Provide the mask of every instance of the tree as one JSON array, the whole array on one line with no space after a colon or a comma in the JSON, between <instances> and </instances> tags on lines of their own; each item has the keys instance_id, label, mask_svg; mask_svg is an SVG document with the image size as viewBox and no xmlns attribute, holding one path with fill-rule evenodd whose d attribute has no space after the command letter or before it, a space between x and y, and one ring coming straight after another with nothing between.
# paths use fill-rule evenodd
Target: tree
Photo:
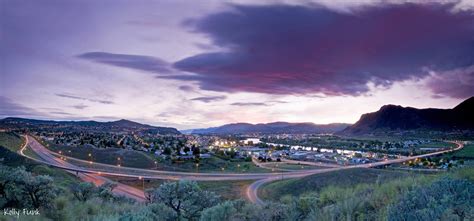
<instances>
[{"instance_id":1,"label":"tree","mask_svg":"<svg viewBox=\"0 0 474 221\"><path fill-rule=\"evenodd\" d=\"M194 156L199 157L200 153L201 152L199 147L193 147L192 150Z\"/></svg>"},{"instance_id":2,"label":"tree","mask_svg":"<svg viewBox=\"0 0 474 221\"><path fill-rule=\"evenodd\" d=\"M88 182L83 182L79 183L76 183L72 185L70 189L74 196L74 197L80 201L84 202L94 197L99 197L105 199L114 199L115 197L112 192L116 185L115 183L107 182L97 187L92 183Z\"/></svg>"},{"instance_id":3,"label":"tree","mask_svg":"<svg viewBox=\"0 0 474 221\"><path fill-rule=\"evenodd\" d=\"M117 220L139 221L146 221L150 220L157 221L176 221L177 219L176 215L173 210L172 210L168 207L162 203L154 203L146 206L147 207L143 207L137 211L130 211L120 216L121 217ZM116 220L114 219L109 219L112 220Z\"/></svg>"},{"instance_id":4,"label":"tree","mask_svg":"<svg viewBox=\"0 0 474 221\"><path fill-rule=\"evenodd\" d=\"M183 217L190 220L195 220L199 217L202 210L215 205L219 202L219 197L213 192L204 191L193 181L188 181L183 180L176 182L168 182L163 184L158 188L146 190L146 196L149 203L162 203L173 210L176 214L178 221Z\"/></svg>"},{"instance_id":5,"label":"tree","mask_svg":"<svg viewBox=\"0 0 474 221\"><path fill-rule=\"evenodd\" d=\"M185 146L183 150L185 153L189 152L190 150L191 149L187 146Z\"/></svg>"},{"instance_id":6,"label":"tree","mask_svg":"<svg viewBox=\"0 0 474 221\"><path fill-rule=\"evenodd\" d=\"M96 195L103 199L114 199L116 198L114 194L113 196L113 190L117 185L116 183L108 182L107 182L97 187L97 188L96 192L98 194Z\"/></svg>"},{"instance_id":7,"label":"tree","mask_svg":"<svg viewBox=\"0 0 474 221\"><path fill-rule=\"evenodd\" d=\"M208 208L203 211L200 220L203 221L216 221L229 220L233 220L238 211L236 209L233 201L226 201L213 207Z\"/></svg>"},{"instance_id":8,"label":"tree","mask_svg":"<svg viewBox=\"0 0 474 221\"><path fill-rule=\"evenodd\" d=\"M288 220L287 214L288 215L289 208L287 205L279 203L271 202L263 205L259 210L261 212L259 212L256 220L266 220L277 221Z\"/></svg>"},{"instance_id":9,"label":"tree","mask_svg":"<svg viewBox=\"0 0 474 221\"><path fill-rule=\"evenodd\" d=\"M53 179L46 175L33 176L31 173L28 173L27 176L22 179L23 182L18 182L22 187L25 194L29 196L32 204L34 208L39 208L40 206L49 207L51 202L57 196L54 192Z\"/></svg>"},{"instance_id":10,"label":"tree","mask_svg":"<svg viewBox=\"0 0 474 221\"><path fill-rule=\"evenodd\" d=\"M226 153L229 157L230 155L230 158L234 158L236 155L236 153L234 149L229 149L231 150L226 151Z\"/></svg>"},{"instance_id":11,"label":"tree","mask_svg":"<svg viewBox=\"0 0 474 221\"><path fill-rule=\"evenodd\" d=\"M74 197L80 201L86 201L91 198L92 198L96 190L94 184L89 182L82 182L80 183L76 183L72 185L70 189L74 196Z\"/></svg>"},{"instance_id":12,"label":"tree","mask_svg":"<svg viewBox=\"0 0 474 221\"><path fill-rule=\"evenodd\" d=\"M9 207L15 207L19 206L20 202L20 200L16 194L11 194L12 189L15 188L14 181L14 175L17 169L12 170L12 168L5 166L0 165L0 208ZM20 170L24 170L24 168L19 168Z\"/></svg>"},{"instance_id":13,"label":"tree","mask_svg":"<svg viewBox=\"0 0 474 221\"><path fill-rule=\"evenodd\" d=\"M167 147L165 147L163 151L163 154L166 155L170 155L171 153L171 148Z\"/></svg>"},{"instance_id":14,"label":"tree","mask_svg":"<svg viewBox=\"0 0 474 221\"><path fill-rule=\"evenodd\" d=\"M44 175L35 176L31 173L26 171L23 167L12 169L6 167L2 169L2 175L6 175L1 177L0 182L3 186L4 206L13 207L20 207L35 208L44 207L49 208L53 200L56 196L57 189L53 184L53 180L51 177Z\"/></svg>"}]
</instances>

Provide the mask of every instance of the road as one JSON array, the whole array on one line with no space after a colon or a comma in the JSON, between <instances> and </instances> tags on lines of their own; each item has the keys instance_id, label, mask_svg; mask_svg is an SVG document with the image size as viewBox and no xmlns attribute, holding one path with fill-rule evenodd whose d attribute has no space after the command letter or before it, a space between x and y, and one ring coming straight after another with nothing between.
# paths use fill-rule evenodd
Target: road
<instances>
[{"instance_id":1,"label":"road","mask_svg":"<svg viewBox=\"0 0 474 221\"><path fill-rule=\"evenodd\" d=\"M19 150L19 154L23 156L31 159L35 161L39 161L24 154L24 149L28 146L43 160L39 160L40 163L48 162L49 165L54 165L61 168L80 169L80 168L52 155L49 151L42 151L44 147L35 139L30 136L25 136L26 140L25 145ZM114 194L121 195L132 198L138 201L145 201L145 196L143 191L123 184L117 183L117 186L113 190ZM67 171L78 176L82 180L86 182L91 182L98 186L103 184L107 182L112 182L112 181L102 176L90 173L76 173L71 170Z\"/></svg>"},{"instance_id":2,"label":"road","mask_svg":"<svg viewBox=\"0 0 474 221\"><path fill-rule=\"evenodd\" d=\"M341 167L341 165L329 163L316 162L300 161L288 159L282 159L283 162L297 164L310 165L322 167L327 167L331 168L336 167Z\"/></svg>"},{"instance_id":3,"label":"road","mask_svg":"<svg viewBox=\"0 0 474 221\"><path fill-rule=\"evenodd\" d=\"M258 189L263 185L280 179L297 178L306 176L311 175L343 170L357 168L368 168L388 165L393 164L401 163L419 158L424 158L433 156L445 153L459 150L463 148L463 144L460 142L454 142L457 146L456 148L448 150L439 151L431 153L403 158L391 160L387 160L379 162L373 163L356 165L325 169L313 170L310 171L306 174L298 174L284 173L280 178L276 177L271 177L264 179L259 180L251 184L247 189L246 193L248 199L252 202L261 205L265 203L258 196Z\"/></svg>"},{"instance_id":4,"label":"road","mask_svg":"<svg viewBox=\"0 0 474 221\"><path fill-rule=\"evenodd\" d=\"M390 160L374 163L332 168L316 169L302 170L287 172L257 173L205 173L183 172L144 169L125 167L119 167L114 165L94 163L95 168L84 167L71 164L70 161L88 163L88 161L67 157L68 162L57 157L59 155L51 151L46 148L32 137L28 135L26 137L27 141L24 147L20 150L20 154L44 164L70 171L79 175L81 179L98 184L104 183L109 180L99 175L105 175L143 179L187 180L206 181L237 180L257 180L248 187L246 193L247 197L250 201L261 205L263 202L257 195L258 189L264 184L280 179L297 178L322 173L354 168L367 168L399 163L419 158L428 157L444 153L461 149L463 147L462 143L457 142L457 148L450 150L445 150L422 155ZM144 197L143 191L137 189L120 183L114 190L117 194L125 195L143 201ZM23 151L28 145L43 160L38 160L24 155Z\"/></svg>"}]
</instances>

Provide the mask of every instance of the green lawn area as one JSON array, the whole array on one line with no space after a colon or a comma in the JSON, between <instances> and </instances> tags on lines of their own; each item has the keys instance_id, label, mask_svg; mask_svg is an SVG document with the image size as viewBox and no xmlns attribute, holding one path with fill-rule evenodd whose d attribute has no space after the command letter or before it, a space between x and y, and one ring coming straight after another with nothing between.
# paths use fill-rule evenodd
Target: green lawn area
<instances>
[{"instance_id":1,"label":"green lawn area","mask_svg":"<svg viewBox=\"0 0 474 221\"><path fill-rule=\"evenodd\" d=\"M18 167L23 166L29 171L35 174L42 175L48 175L54 178L58 181L61 187L67 187L71 183L79 181L75 176L63 170L48 167L48 166L39 164L31 160L20 155L16 152L22 145L23 141L22 137L12 133L0 133L0 158L3 158L3 160L0 164L2 164L13 167ZM34 156L37 155L28 148L25 150L25 154Z\"/></svg>"},{"instance_id":2,"label":"green lawn area","mask_svg":"<svg viewBox=\"0 0 474 221\"><path fill-rule=\"evenodd\" d=\"M312 165L308 165L292 163L266 163L265 166L270 167L277 169L297 170L303 170L316 169L320 169L327 168L329 167L324 167Z\"/></svg>"},{"instance_id":3,"label":"green lawn area","mask_svg":"<svg viewBox=\"0 0 474 221\"><path fill-rule=\"evenodd\" d=\"M338 187L349 187L357 184L366 183L376 183L377 181L384 182L398 178L405 177L411 173L406 172L392 171L388 170L376 169L354 168L356 169L350 169L326 173L313 175L307 177L296 179L291 179L273 182L265 185L259 190L259 195L262 199L273 200L277 200L286 195L298 196L306 193L319 191L324 188L329 186Z\"/></svg>"},{"instance_id":4,"label":"green lawn area","mask_svg":"<svg viewBox=\"0 0 474 221\"><path fill-rule=\"evenodd\" d=\"M197 181L200 187L205 190L214 192L220 195L222 199L229 200L236 199L245 198L245 192L247 186L255 181L249 180L238 180L236 181ZM109 176L105 176L108 178L116 182L118 182L135 187L139 189L157 188L158 187L165 182L169 182L166 180L146 180L144 181L132 178L115 177Z\"/></svg>"},{"instance_id":5,"label":"green lawn area","mask_svg":"<svg viewBox=\"0 0 474 221\"><path fill-rule=\"evenodd\" d=\"M448 147L451 148L457 146L453 143L441 141L436 141L434 142L427 143L421 144L416 146L416 148L444 148Z\"/></svg>"},{"instance_id":6,"label":"green lawn area","mask_svg":"<svg viewBox=\"0 0 474 221\"><path fill-rule=\"evenodd\" d=\"M199 166L200 167L196 167L196 163L192 160L174 162L174 163L168 160L159 162L158 169L179 171L184 172L204 172L202 173L211 172L236 173L249 173L268 172L272 171L267 169L258 167L251 162L246 162L242 160L226 160L215 156L209 157L211 158L200 159Z\"/></svg>"},{"instance_id":7,"label":"green lawn area","mask_svg":"<svg viewBox=\"0 0 474 221\"><path fill-rule=\"evenodd\" d=\"M198 183L203 189L214 192L220 195L223 199L228 200L236 199L245 198L246 190L247 186L248 186L255 181L249 180L238 180L236 181L199 181Z\"/></svg>"},{"instance_id":8,"label":"green lawn area","mask_svg":"<svg viewBox=\"0 0 474 221\"><path fill-rule=\"evenodd\" d=\"M14 152L18 151L21 148L24 141L22 137L19 135L14 133L6 132L0 132L0 146L1 146L5 147Z\"/></svg>"},{"instance_id":9,"label":"green lawn area","mask_svg":"<svg viewBox=\"0 0 474 221\"><path fill-rule=\"evenodd\" d=\"M464 145L466 146L462 149L453 153L451 154L456 157L463 158L474 159L474 144L467 144L469 145Z\"/></svg>"},{"instance_id":10,"label":"green lawn area","mask_svg":"<svg viewBox=\"0 0 474 221\"><path fill-rule=\"evenodd\" d=\"M143 168L148 169L155 168L155 160L151 157L145 153L138 151L121 149L117 148L100 149L89 146L72 146L49 144L49 149L57 153L61 150L63 155L84 160L107 164L115 165L119 164L122 166L128 167Z\"/></svg>"}]
</instances>

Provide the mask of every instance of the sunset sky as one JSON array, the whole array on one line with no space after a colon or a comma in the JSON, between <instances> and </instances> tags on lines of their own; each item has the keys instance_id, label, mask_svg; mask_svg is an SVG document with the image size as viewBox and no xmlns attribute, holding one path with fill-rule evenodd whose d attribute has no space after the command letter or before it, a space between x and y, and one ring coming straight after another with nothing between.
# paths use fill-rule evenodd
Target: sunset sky
<instances>
[{"instance_id":1,"label":"sunset sky","mask_svg":"<svg viewBox=\"0 0 474 221\"><path fill-rule=\"evenodd\" d=\"M355 123L363 113L376 111L384 104L396 104L421 108L451 108L463 100L474 95L474 1L437 1L443 3L429 3L367 0L349 1L279 1L232 1L208 0L204 1L174 0L155 1L101 0L69 1L1 0L0 23L0 117L24 117L41 119L110 121L123 118L153 125L170 126L182 129L207 127L236 122L262 123L276 121L328 123L336 122Z\"/></svg>"}]
</instances>

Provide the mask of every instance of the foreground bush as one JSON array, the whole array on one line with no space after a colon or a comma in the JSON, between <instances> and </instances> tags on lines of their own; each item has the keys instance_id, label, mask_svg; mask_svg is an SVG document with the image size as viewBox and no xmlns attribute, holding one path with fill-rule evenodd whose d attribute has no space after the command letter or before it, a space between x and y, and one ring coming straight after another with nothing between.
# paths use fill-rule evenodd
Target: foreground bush
<instances>
[{"instance_id":1,"label":"foreground bush","mask_svg":"<svg viewBox=\"0 0 474 221\"><path fill-rule=\"evenodd\" d=\"M389 221L415 220L413 221L421 220L474 220L474 184L465 180L460 180L444 178L426 187L417 188L405 194L398 203L390 207L388 217Z\"/></svg>"},{"instance_id":2,"label":"foreground bush","mask_svg":"<svg viewBox=\"0 0 474 221\"><path fill-rule=\"evenodd\" d=\"M207 208L216 205L219 201L219 196L212 192L202 190L195 181L179 181L177 182L168 182L163 184L158 188L146 190L146 195L149 203L162 203L174 211L178 220L182 218L190 220L195 220L199 219L201 212Z\"/></svg>"},{"instance_id":3,"label":"foreground bush","mask_svg":"<svg viewBox=\"0 0 474 221\"><path fill-rule=\"evenodd\" d=\"M31 173L26 171L24 167L15 168L0 166L0 208L38 208L42 207L46 208L50 208L53 200L56 196L58 189L53 184L53 180L51 177L43 175L35 176Z\"/></svg>"}]
</instances>

